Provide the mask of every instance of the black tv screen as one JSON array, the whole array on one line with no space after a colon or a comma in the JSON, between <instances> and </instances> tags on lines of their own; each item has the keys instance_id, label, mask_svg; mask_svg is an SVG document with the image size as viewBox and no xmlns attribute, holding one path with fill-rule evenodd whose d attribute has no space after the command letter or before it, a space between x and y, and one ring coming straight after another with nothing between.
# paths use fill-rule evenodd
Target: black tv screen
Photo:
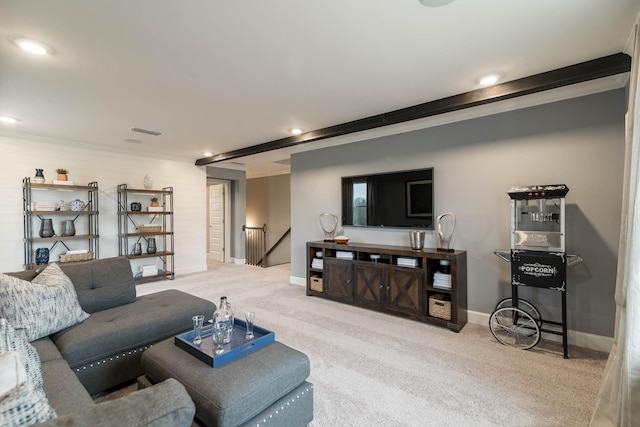
<instances>
[{"instance_id":1,"label":"black tv screen","mask_svg":"<svg viewBox=\"0 0 640 427\"><path fill-rule=\"evenodd\" d=\"M342 177L342 224L346 226L379 227L404 227L433 229L434 200L433 195L433 168L357 176Z\"/></svg>"}]
</instances>

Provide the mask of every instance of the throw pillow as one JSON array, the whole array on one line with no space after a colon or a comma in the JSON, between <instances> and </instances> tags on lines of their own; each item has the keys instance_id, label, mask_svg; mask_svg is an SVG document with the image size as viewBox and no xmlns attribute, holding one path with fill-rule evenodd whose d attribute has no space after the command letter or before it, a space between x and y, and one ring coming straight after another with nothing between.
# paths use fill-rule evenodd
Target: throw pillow
<instances>
[{"instance_id":1,"label":"throw pillow","mask_svg":"<svg viewBox=\"0 0 640 427\"><path fill-rule=\"evenodd\" d=\"M29 341L35 340L74 325L90 317L80 307L75 289L70 279L65 275L57 264L51 264L30 282L25 281L0 273L0 317L5 317L13 326L17 330L24 330Z\"/></svg>"},{"instance_id":2,"label":"throw pillow","mask_svg":"<svg viewBox=\"0 0 640 427\"><path fill-rule=\"evenodd\" d=\"M24 367L35 390L42 390L43 384L40 359L34 347L22 336L18 335L10 323L6 319L0 318L0 354L8 352L16 352L19 356L21 362Z\"/></svg>"},{"instance_id":3,"label":"throw pillow","mask_svg":"<svg viewBox=\"0 0 640 427\"><path fill-rule=\"evenodd\" d=\"M0 425L8 427L27 426L48 420L56 417L56 413L50 406L44 393L35 391L16 352L8 352L0 355L0 370L3 374L2 383L2 389L0 393Z\"/></svg>"},{"instance_id":4,"label":"throw pillow","mask_svg":"<svg viewBox=\"0 0 640 427\"><path fill-rule=\"evenodd\" d=\"M20 361L18 353L13 351L2 353L0 353L0 398L23 382L27 381L28 378L24 367Z\"/></svg>"}]
</instances>

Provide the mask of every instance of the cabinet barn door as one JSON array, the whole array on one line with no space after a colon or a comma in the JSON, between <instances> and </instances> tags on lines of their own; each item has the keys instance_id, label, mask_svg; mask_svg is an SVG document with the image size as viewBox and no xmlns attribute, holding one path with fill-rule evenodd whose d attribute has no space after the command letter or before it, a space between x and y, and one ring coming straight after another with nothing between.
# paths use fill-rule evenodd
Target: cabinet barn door
<instances>
[{"instance_id":1,"label":"cabinet barn door","mask_svg":"<svg viewBox=\"0 0 640 427\"><path fill-rule=\"evenodd\" d=\"M331 296L339 298L348 301L353 301L353 264L349 261L337 260L329 258L326 258L324 262L324 282L326 293Z\"/></svg>"},{"instance_id":2,"label":"cabinet barn door","mask_svg":"<svg viewBox=\"0 0 640 427\"><path fill-rule=\"evenodd\" d=\"M387 308L398 311L414 314L420 314L422 305L423 273L421 270L414 270L407 268L393 268L388 276L389 286L388 293Z\"/></svg>"},{"instance_id":3,"label":"cabinet barn door","mask_svg":"<svg viewBox=\"0 0 640 427\"><path fill-rule=\"evenodd\" d=\"M355 286L354 299L360 302L381 306L383 305L383 277L384 269L377 266L372 266L370 262L369 265L364 265L356 264L355 269Z\"/></svg>"}]
</instances>

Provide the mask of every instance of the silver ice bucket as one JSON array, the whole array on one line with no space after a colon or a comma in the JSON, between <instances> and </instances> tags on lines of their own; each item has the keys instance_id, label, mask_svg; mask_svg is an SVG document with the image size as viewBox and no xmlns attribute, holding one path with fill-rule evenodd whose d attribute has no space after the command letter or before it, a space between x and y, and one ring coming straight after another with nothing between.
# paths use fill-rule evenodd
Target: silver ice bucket
<instances>
[{"instance_id":1,"label":"silver ice bucket","mask_svg":"<svg viewBox=\"0 0 640 427\"><path fill-rule=\"evenodd\" d=\"M424 248L425 232L423 231L410 231L409 233L410 237L410 241L411 247L414 250L420 250Z\"/></svg>"}]
</instances>

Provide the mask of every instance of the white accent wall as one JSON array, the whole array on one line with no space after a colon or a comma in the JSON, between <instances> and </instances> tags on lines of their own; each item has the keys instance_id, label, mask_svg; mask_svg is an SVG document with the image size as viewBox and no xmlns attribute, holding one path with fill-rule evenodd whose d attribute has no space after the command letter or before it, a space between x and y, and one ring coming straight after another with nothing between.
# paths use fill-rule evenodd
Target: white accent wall
<instances>
[{"instance_id":1,"label":"white accent wall","mask_svg":"<svg viewBox=\"0 0 640 427\"><path fill-rule=\"evenodd\" d=\"M118 256L117 185L125 182L131 188L143 188L143 177L148 174L153 180L155 189L172 186L174 190L175 250L175 270L177 275L206 270L206 176L204 168L194 166L193 160L156 157L134 152L118 152L102 150L94 146L34 137L0 135L0 154L2 161L3 176L0 182L0 272L23 270L23 232L22 179L27 176L33 178L36 168L42 168L47 182L55 178L55 168L65 168L69 170L69 179L80 185L85 185L92 181L97 181L99 186L99 208L100 258ZM67 192L55 192L60 199L72 197Z\"/></svg>"}]
</instances>

